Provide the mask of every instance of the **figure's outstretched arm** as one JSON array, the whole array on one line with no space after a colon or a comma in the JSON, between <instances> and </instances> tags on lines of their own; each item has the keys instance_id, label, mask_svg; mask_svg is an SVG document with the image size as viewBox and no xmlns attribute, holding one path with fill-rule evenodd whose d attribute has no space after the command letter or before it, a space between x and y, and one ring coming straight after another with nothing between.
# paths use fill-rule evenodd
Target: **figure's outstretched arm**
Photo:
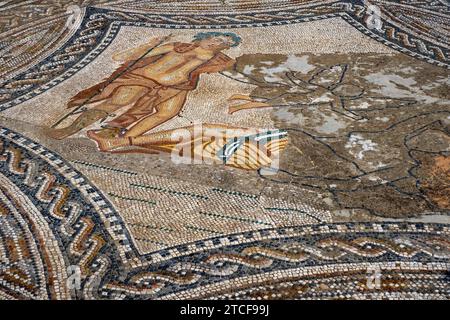
<instances>
[{"instance_id":1,"label":"figure's outstretched arm","mask_svg":"<svg viewBox=\"0 0 450 320\"><path fill-rule=\"evenodd\" d=\"M233 98L237 97L237 99L250 101L243 104L233 105L229 106L228 113L232 114L238 111L250 109L263 108L273 107L271 104L264 102L255 101L247 99L245 96L237 95L233 95L233 96L228 99L231 100L236 100Z\"/></svg>"},{"instance_id":2,"label":"figure's outstretched arm","mask_svg":"<svg viewBox=\"0 0 450 320\"><path fill-rule=\"evenodd\" d=\"M147 43L137 48L133 48L113 55L113 61L124 61L135 60L141 57L150 49L158 44L163 38L157 37L159 38L154 38ZM172 50L174 46L173 44L166 44L157 47L152 50L146 55L147 57L154 56L166 53Z\"/></svg>"}]
</instances>

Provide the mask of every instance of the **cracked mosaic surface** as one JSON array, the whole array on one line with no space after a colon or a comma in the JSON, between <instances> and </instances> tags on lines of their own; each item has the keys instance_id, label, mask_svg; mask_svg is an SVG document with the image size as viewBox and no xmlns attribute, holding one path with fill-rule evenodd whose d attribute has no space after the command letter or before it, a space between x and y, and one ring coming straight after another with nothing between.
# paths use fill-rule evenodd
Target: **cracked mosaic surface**
<instances>
[{"instance_id":1,"label":"cracked mosaic surface","mask_svg":"<svg viewBox=\"0 0 450 320\"><path fill-rule=\"evenodd\" d=\"M1 1L0 14L0 299L450 299L450 187L449 4L445 1L398 1L302 0L252 1L230 0L150 1ZM376 6L381 14L380 26L372 29L373 13L368 5ZM375 271L380 283L375 287L368 285Z\"/></svg>"}]
</instances>

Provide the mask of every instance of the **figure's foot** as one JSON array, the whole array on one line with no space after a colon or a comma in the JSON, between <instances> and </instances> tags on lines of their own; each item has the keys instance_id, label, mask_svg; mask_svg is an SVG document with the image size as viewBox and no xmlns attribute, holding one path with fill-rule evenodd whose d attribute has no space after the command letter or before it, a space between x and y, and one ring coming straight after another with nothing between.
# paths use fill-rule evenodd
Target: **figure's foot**
<instances>
[{"instance_id":1,"label":"figure's foot","mask_svg":"<svg viewBox=\"0 0 450 320\"><path fill-rule=\"evenodd\" d=\"M99 120L104 118L108 116L108 112L101 110L92 109L84 112L70 125L67 127L59 129L49 128L51 129L46 130L46 134L51 138L60 140L68 137L78 132Z\"/></svg>"},{"instance_id":2,"label":"figure's foot","mask_svg":"<svg viewBox=\"0 0 450 320\"><path fill-rule=\"evenodd\" d=\"M259 108L266 107L270 107L271 105L267 103L261 102L257 102L254 101L246 103L237 105L233 105L228 108L228 113L231 114L241 110Z\"/></svg>"},{"instance_id":3,"label":"figure's foot","mask_svg":"<svg viewBox=\"0 0 450 320\"><path fill-rule=\"evenodd\" d=\"M104 137L104 133L102 133L102 131L107 129L103 129L98 131L92 130L87 131L87 136L91 139L95 141L100 151L105 152L107 152L118 148L125 147L130 145L130 142L128 138L110 138Z\"/></svg>"}]
</instances>

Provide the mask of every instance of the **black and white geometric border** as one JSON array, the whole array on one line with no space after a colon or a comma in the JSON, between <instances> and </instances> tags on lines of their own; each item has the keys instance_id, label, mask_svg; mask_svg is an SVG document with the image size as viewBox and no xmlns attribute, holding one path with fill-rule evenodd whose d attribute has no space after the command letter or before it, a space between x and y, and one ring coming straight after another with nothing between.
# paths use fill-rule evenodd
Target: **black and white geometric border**
<instances>
[{"instance_id":1,"label":"black and white geometric border","mask_svg":"<svg viewBox=\"0 0 450 320\"><path fill-rule=\"evenodd\" d=\"M130 258L134 256L137 251L130 243L130 235L117 211L99 189L94 186L88 179L75 169L65 160L56 153L51 151L39 144L27 138L22 135L4 127L0 127L0 137L10 141L17 146L26 150L44 161L62 176L70 182L75 190L79 190L83 197L95 210L102 222L101 229L106 229L115 243L119 245L118 252L123 262L127 262ZM105 227L108 223L109 227Z\"/></svg>"}]
</instances>

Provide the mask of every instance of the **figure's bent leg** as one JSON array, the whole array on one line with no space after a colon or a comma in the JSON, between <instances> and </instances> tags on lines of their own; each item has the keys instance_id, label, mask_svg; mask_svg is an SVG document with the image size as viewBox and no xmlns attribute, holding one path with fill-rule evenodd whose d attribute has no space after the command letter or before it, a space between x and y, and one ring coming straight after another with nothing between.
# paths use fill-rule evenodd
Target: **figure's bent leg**
<instances>
[{"instance_id":1,"label":"figure's bent leg","mask_svg":"<svg viewBox=\"0 0 450 320\"><path fill-rule=\"evenodd\" d=\"M88 132L89 137L96 141L100 150L105 151L110 151L121 148L121 153L131 153L142 152L143 149L158 150L165 152L174 152L179 155L186 156L184 150L198 159L215 163L220 163L245 169L255 169L271 165L273 158L287 146L287 133L278 130L272 131L254 130L215 124L202 124L201 129L194 126L175 129L134 137L126 137L111 139L101 139L92 131ZM227 154L226 160L220 155Z\"/></svg>"},{"instance_id":2,"label":"figure's bent leg","mask_svg":"<svg viewBox=\"0 0 450 320\"><path fill-rule=\"evenodd\" d=\"M156 112L144 118L134 125L125 135L125 137L136 137L144 134L179 114L183 106L186 99L187 93L186 91L181 91L175 95L171 98L163 102L156 106Z\"/></svg>"},{"instance_id":3,"label":"figure's bent leg","mask_svg":"<svg viewBox=\"0 0 450 320\"><path fill-rule=\"evenodd\" d=\"M147 94L139 98L133 106L127 111L121 115L108 122L108 126L111 127L125 129L134 123L135 123L144 117L154 113L155 107L154 108L155 102L158 98L158 96L150 95L152 94L148 93Z\"/></svg>"},{"instance_id":4,"label":"figure's bent leg","mask_svg":"<svg viewBox=\"0 0 450 320\"><path fill-rule=\"evenodd\" d=\"M206 124L202 124L202 130L197 130L196 126L191 126L168 130L158 132L134 137L122 137L111 139L105 139L97 134L99 133L92 130L88 132L88 136L97 142L98 146L101 151L108 151L122 147L139 146L145 147L151 145L172 145L180 142L180 137L177 133L183 132L184 133L189 132L189 140L193 140L205 136L212 136L214 131L217 130L224 132L226 130L246 130L241 128L228 126L229 125Z\"/></svg>"},{"instance_id":5,"label":"figure's bent leg","mask_svg":"<svg viewBox=\"0 0 450 320\"><path fill-rule=\"evenodd\" d=\"M182 109L187 93L186 91L180 91L179 93L155 106L156 112L144 118L135 125L125 134L123 139L119 137L112 139L106 139L101 131L88 131L88 136L97 142L98 146L101 151L108 151L112 149L131 145L131 138L139 137L140 136L177 115ZM125 117L121 116L118 122L116 118L115 121L120 125L124 125L124 123L128 118L133 117L133 119L141 114L142 108L136 107L134 112L127 112Z\"/></svg>"}]
</instances>

